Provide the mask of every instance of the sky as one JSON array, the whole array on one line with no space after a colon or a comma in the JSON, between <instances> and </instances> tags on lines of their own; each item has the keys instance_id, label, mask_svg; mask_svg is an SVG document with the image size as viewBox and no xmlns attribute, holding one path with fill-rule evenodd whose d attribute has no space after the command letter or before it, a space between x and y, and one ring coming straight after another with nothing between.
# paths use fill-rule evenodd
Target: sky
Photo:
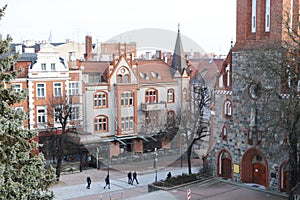
<instances>
[{"instance_id":1,"label":"sky","mask_svg":"<svg viewBox=\"0 0 300 200\"><path fill-rule=\"evenodd\" d=\"M1 7L7 4L5 15L0 22L0 32L4 38L8 34L12 36L14 44L26 40L38 40L36 41L48 40L50 32L52 36L52 42L64 42L68 39L81 43L84 42L86 35L91 35L94 41L104 42L115 36L132 30L148 28L163 29L174 31L178 31L178 23L180 23L180 33L194 41L204 49L206 53L227 54L230 48L231 40L235 41L236 23L236 0L150 0L146 1L138 0L85 0L83 1L75 0L0 0Z\"/></svg>"}]
</instances>

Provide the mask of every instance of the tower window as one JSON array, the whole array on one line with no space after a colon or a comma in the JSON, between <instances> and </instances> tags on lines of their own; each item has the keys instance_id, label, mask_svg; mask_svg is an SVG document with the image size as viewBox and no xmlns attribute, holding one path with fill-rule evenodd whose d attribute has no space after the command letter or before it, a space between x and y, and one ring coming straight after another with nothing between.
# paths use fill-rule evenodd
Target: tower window
<instances>
[{"instance_id":1,"label":"tower window","mask_svg":"<svg viewBox=\"0 0 300 200\"><path fill-rule=\"evenodd\" d=\"M252 0L252 17L251 28L251 32L254 33L256 32L256 0Z\"/></svg>"}]
</instances>

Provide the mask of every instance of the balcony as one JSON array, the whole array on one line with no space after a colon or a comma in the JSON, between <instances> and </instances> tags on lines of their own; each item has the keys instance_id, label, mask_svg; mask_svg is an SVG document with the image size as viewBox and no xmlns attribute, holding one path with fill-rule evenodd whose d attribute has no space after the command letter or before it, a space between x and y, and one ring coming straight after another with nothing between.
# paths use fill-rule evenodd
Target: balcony
<instances>
[{"instance_id":1,"label":"balcony","mask_svg":"<svg viewBox=\"0 0 300 200\"><path fill-rule=\"evenodd\" d=\"M142 103L141 106L142 111L157 111L166 109L166 102L160 102L158 103Z\"/></svg>"}]
</instances>

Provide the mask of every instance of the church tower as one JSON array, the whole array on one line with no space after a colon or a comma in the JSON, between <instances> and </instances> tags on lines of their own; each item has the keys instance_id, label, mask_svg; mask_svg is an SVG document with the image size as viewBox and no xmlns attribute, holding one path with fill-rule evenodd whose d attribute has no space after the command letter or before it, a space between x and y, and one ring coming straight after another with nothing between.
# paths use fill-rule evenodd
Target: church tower
<instances>
[{"instance_id":1,"label":"church tower","mask_svg":"<svg viewBox=\"0 0 300 200\"><path fill-rule=\"evenodd\" d=\"M289 190L289 181L288 150L284 145L280 145L284 139L284 134L278 130L269 131L275 116L268 121L264 112L266 98L260 96L257 92L258 83L254 81L251 76L256 73L256 62L250 63L249 59L253 54L252 49L258 49L257 51L262 53L263 47L272 44L279 44L287 39L287 30L298 30L299 20L299 0L237 0L236 31L236 43L230 51L220 71L220 77L215 92L215 113L214 127L215 131L214 140L214 148L210 155L212 171L214 175L235 181L245 183L254 183L263 186L268 189L284 192ZM259 82L263 83L269 76L263 73L258 75ZM278 135L279 141L270 141L270 135ZM276 87L279 85L272 85Z\"/></svg>"},{"instance_id":2,"label":"church tower","mask_svg":"<svg viewBox=\"0 0 300 200\"><path fill-rule=\"evenodd\" d=\"M298 14L299 16L299 0L237 0L237 4L236 39L235 50L241 50L250 47L254 45L258 45L263 44L269 42L279 42L286 37L284 28L283 23L287 24L295 29L298 25L299 21Z\"/></svg>"}]
</instances>

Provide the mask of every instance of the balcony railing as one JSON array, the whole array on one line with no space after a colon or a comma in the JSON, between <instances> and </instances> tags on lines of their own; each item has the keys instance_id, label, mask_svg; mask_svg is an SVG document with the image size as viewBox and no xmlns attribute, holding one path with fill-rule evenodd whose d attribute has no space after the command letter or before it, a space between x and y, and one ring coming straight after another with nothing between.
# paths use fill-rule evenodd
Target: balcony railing
<instances>
[{"instance_id":1,"label":"balcony railing","mask_svg":"<svg viewBox=\"0 0 300 200\"><path fill-rule=\"evenodd\" d=\"M141 106L142 111L157 111L166 109L166 102L160 102L158 103L142 103Z\"/></svg>"}]
</instances>

